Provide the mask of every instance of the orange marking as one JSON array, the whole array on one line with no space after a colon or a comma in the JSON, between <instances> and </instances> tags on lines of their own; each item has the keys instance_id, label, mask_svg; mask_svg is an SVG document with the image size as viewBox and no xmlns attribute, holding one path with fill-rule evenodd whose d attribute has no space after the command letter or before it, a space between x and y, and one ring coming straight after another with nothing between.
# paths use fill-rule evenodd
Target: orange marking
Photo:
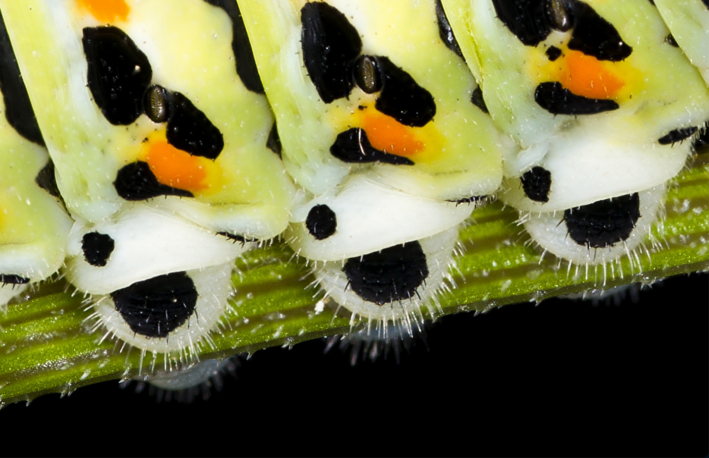
<instances>
[{"instance_id":1,"label":"orange marking","mask_svg":"<svg viewBox=\"0 0 709 458\"><path fill-rule=\"evenodd\" d=\"M597 99L610 99L616 97L619 91L625 86L625 82L619 78L605 67L612 64L602 62L593 57L584 54L578 51L567 51L566 56L564 60L567 68L561 71L560 78L560 83L566 88L576 95Z\"/></svg>"},{"instance_id":2,"label":"orange marking","mask_svg":"<svg viewBox=\"0 0 709 458\"><path fill-rule=\"evenodd\" d=\"M77 0L79 4L86 9L100 22L112 23L117 20L125 21L130 11L130 7L126 4L125 0Z\"/></svg>"},{"instance_id":3,"label":"orange marking","mask_svg":"<svg viewBox=\"0 0 709 458\"><path fill-rule=\"evenodd\" d=\"M425 144L417 139L417 135L413 128L402 125L392 118L388 116L381 114L373 110L369 110L370 112L363 115L363 119L361 127L364 129L371 144L376 149L392 154L403 156L410 156L415 154L425 148Z\"/></svg>"},{"instance_id":4,"label":"orange marking","mask_svg":"<svg viewBox=\"0 0 709 458\"><path fill-rule=\"evenodd\" d=\"M212 162L207 159L192 155L169 144L164 140L148 142L147 153L142 155L159 182L168 186L189 191L198 191L208 188L209 184L204 182L208 174L204 162Z\"/></svg>"}]
</instances>

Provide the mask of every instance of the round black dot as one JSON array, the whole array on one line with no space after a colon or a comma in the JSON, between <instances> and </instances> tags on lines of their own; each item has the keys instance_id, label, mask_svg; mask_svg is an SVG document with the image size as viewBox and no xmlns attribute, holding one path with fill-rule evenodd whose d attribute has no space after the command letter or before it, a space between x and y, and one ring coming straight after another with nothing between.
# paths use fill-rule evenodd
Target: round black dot
<instances>
[{"instance_id":1,"label":"round black dot","mask_svg":"<svg viewBox=\"0 0 709 458\"><path fill-rule=\"evenodd\" d=\"M82 239L82 251L87 262L92 265L98 267L104 267L106 264L115 247L115 242L109 235L96 232L91 232L84 235Z\"/></svg>"},{"instance_id":2,"label":"round black dot","mask_svg":"<svg viewBox=\"0 0 709 458\"><path fill-rule=\"evenodd\" d=\"M316 205L310 210L306 219L306 226L310 234L317 240L323 240L331 236L336 232L337 224L336 214L331 208L326 205Z\"/></svg>"}]
</instances>

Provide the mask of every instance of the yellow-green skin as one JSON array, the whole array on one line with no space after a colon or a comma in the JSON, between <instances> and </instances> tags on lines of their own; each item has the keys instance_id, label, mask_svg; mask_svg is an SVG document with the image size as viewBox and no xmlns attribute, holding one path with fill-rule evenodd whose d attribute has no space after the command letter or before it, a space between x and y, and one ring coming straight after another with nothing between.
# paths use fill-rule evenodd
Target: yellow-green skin
<instances>
[{"instance_id":1,"label":"yellow-green skin","mask_svg":"<svg viewBox=\"0 0 709 458\"><path fill-rule=\"evenodd\" d=\"M314 195L320 195L344 182L349 174L360 173L382 184L412 195L445 201L492 193L498 188L502 173L500 139L488 116L470 102L476 83L462 59L445 46L439 36L434 1L389 0L385 2L370 0L334 0L325 2L341 11L360 34L363 44L362 54L388 57L396 65L402 68L434 97L437 110L434 119L415 133L426 146L421 152L408 157L416 163L412 166L381 164L347 164L332 156L329 151L337 135L350 127L361 127L363 122L358 106L368 106L366 113L376 114L373 106L377 95L365 93L355 86L348 98L338 99L329 104L323 102L307 74L303 61L301 12L306 0L239 0L239 4L252 44L255 57L267 95L276 115L285 166L298 184Z\"/></svg>"},{"instance_id":2,"label":"yellow-green skin","mask_svg":"<svg viewBox=\"0 0 709 458\"><path fill-rule=\"evenodd\" d=\"M207 187L194 192L195 198L160 197L149 200L147 204L174 212L208 229L264 238L276 236L286 227L293 188L278 156L265 146L273 120L266 98L246 89L236 72L232 47L232 24L224 10L201 1L170 0L168 9L164 1L125 1L131 10L124 20L117 18L110 23L126 32L149 59L153 72L153 83L186 95L224 135L225 147L216 161L199 158L208 172ZM33 0L20 2L4 0L0 6L46 142L56 166L59 187L71 213L92 222L107 220L118 212L124 202L118 195L113 185L118 169L140 157L144 139L163 133L166 125L154 123L143 114L130 126L114 126L107 121L93 101L87 83L87 66L82 45L82 28L109 24L98 20L74 0L53 1Z\"/></svg>"}]
</instances>

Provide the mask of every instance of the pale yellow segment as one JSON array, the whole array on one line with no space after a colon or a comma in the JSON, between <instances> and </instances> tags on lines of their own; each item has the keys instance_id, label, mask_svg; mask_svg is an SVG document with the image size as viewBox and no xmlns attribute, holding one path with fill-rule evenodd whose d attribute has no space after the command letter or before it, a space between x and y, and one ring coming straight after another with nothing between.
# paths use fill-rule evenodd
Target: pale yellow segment
<instances>
[{"instance_id":1,"label":"pale yellow segment","mask_svg":"<svg viewBox=\"0 0 709 458\"><path fill-rule=\"evenodd\" d=\"M129 12L124 21L118 17L112 25L124 31L149 59L153 73L152 83L185 95L223 133L225 146L216 161L203 160L204 186L192 191L195 198L159 197L149 200L149 204L176 212L209 229L261 237L274 237L286 227L293 190L279 157L266 147L267 136L273 124L273 118L265 97L247 90L237 74L232 46L232 23L224 10L201 1L172 0L168 3L157 0L128 0ZM0 3L39 121L59 175L59 186L71 212L91 221L102 221L114 215L124 202L117 194L113 185L119 169L129 163L144 159L146 137L151 141L164 135L166 124L155 124L143 114L130 126L114 126L107 121L93 101L87 83L87 67L81 39L83 28L108 25L97 20L74 0L17 2L10 0Z\"/></svg>"},{"instance_id":2,"label":"pale yellow segment","mask_svg":"<svg viewBox=\"0 0 709 458\"><path fill-rule=\"evenodd\" d=\"M338 134L352 127L366 128L366 117L377 116L374 104L378 94L367 94L355 86L349 96L326 104L320 99L304 65L301 43L302 28L300 11L307 2L303 0L239 0L239 4L251 39L257 64L270 102L276 114L286 167L297 183L315 195L319 195L341 183L348 173L361 173L384 184L414 195L443 200L493 193L501 179L501 141L489 117L470 102L476 82L462 59L446 47L439 36L434 1L389 0L385 2L369 0L334 0L326 2L341 11L359 32L363 43L362 54L387 57L412 76L417 83L433 94L437 114L425 127L409 128L412 135L423 143L424 147L408 157L416 164L412 166L381 164L353 165L342 162L329 153Z\"/></svg>"}]
</instances>

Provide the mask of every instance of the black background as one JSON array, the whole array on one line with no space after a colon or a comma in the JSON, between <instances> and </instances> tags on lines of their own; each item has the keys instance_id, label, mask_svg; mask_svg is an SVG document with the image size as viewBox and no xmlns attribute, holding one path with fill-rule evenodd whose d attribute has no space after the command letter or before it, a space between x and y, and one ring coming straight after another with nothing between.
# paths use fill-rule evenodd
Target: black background
<instances>
[{"instance_id":1,"label":"black background","mask_svg":"<svg viewBox=\"0 0 709 458\"><path fill-rule=\"evenodd\" d=\"M160 402L146 393L136 394L133 388L120 389L116 381L82 388L70 396L44 395L27 407L19 403L0 410L0 433L2 454L179 454L257 454L496 455L707 456L709 433L709 275L696 274L673 278L640 291L637 302L627 297L619 306L557 299L540 303L507 306L483 315L464 314L443 318L429 329L426 344L420 341L397 363L391 358L350 367L348 355L335 350L323 356L324 341L301 343L291 350L275 349L259 352L237 370L237 378L227 377L224 388L206 401L198 400L189 405Z\"/></svg>"}]
</instances>

